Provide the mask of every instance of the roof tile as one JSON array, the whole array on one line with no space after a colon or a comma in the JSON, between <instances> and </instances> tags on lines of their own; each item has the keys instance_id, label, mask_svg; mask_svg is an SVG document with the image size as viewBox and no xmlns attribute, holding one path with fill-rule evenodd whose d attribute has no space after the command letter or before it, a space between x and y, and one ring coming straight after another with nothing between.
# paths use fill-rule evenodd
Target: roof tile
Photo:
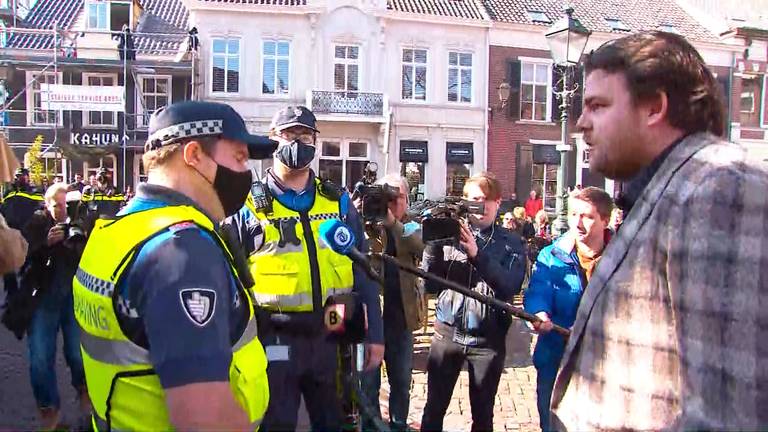
<instances>
[{"instance_id":1,"label":"roof tile","mask_svg":"<svg viewBox=\"0 0 768 432\"><path fill-rule=\"evenodd\" d=\"M622 34L626 32L611 29L605 18L619 19L633 31L658 30L662 24L673 25L680 34L694 40L707 41L719 41L718 37L689 15L673 0L573 0L569 3L574 7L574 15L584 26L593 31ZM548 26L549 24L531 21L528 10L544 12L553 22L563 16L563 0L481 0L492 20L502 22Z\"/></svg>"},{"instance_id":2,"label":"roof tile","mask_svg":"<svg viewBox=\"0 0 768 432\"><path fill-rule=\"evenodd\" d=\"M394 11L417 14L424 14L455 18L473 19L480 20L488 19L482 6L477 0L388 0L387 8Z\"/></svg>"},{"instance_id":3,"label":"roof tile","mask_svg":"<svg viewBox=\"0 0 768 432\"><path fill-rule=\"evenodd\" d=\"M135 35L135 45L138 53L160 55L173 55L177 52L187 33L188 11L180 0L138 0L143 9L137 28L137 33L155 33L159 35ZM77 15L84 8L84 0L38 0L21 25L28 28L52 30L55 23L59 29L70 29ZM53 49L53 35L31 34L12 34L7 43L7 47L19 49Z\"/></svg>"}]
</instances>

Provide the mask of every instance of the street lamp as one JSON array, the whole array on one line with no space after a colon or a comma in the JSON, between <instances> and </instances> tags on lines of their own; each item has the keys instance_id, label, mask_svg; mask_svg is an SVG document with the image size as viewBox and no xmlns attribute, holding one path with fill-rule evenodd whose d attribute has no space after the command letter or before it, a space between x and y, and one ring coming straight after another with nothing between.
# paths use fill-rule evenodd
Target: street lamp
<instances>
[{"instance_id":1,"label":"street lamp","mask_svg":"<svg viewBox=\"0 0 768 432\"><path fill-rule=\"evenodd\" d=\"M568 153L571 149L568 137L568 110L571 98L578 88L578 84L572 86L569 82L569 76L573 67L578 65L591 32L582 25L577 19L573 18L574 9L568 6L565 10L566 16L554 23L545 34L555 66L563 68L562 81L562 91L552 91L560 99L561 123L561 144L556 147L560 154L560 163L557 173L557 191L556 204L557 218L554 224L554 228L558 234L563 234L568 230L566 200L567 194L565 183Z\"/></svg>"}]
</instances>

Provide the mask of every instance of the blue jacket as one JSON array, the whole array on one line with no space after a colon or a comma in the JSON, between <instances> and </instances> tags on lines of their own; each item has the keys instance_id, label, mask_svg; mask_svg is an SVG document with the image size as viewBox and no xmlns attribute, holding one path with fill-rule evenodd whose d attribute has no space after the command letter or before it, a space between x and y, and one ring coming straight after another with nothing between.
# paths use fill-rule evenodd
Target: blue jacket
<instances>
[{"instance_id":1,"label":"blue jacket","mask_svg":"<svg viewBox=\"0 0 768 432\"><path fill-rule=\"evenodd\" d=\"M553 323L569 329L573 325L582 295L587 284L586 276L581 268L576 251L574 237L570 235L564 235L554 243L542 249L535 263L528 288L524 297L524 309L530 313L546 312ZM534 366L539 370L544 369L555 372L558 368L565 348L565 339L554 331L539 336L533 355Z\"/></svg>"}]
</instances>

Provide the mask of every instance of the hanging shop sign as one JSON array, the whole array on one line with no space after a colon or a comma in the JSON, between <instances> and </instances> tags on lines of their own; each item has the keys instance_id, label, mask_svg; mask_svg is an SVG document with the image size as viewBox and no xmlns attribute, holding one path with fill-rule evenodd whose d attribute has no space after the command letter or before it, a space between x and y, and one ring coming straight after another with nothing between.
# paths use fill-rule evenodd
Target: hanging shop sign
<instances>
[{"instance_id":1,"label":"hanging shop sign","mask_svg":"<svg viewBox=\"0 0 768 432\"><path fill-rule=\"evenodd\" d=\"M47 110L92 111L100 111L123 112L125 104L124 92L124 88L120 86L91 86L48 84L40 84L41 108Z\"/></svg>"}]
</instances>

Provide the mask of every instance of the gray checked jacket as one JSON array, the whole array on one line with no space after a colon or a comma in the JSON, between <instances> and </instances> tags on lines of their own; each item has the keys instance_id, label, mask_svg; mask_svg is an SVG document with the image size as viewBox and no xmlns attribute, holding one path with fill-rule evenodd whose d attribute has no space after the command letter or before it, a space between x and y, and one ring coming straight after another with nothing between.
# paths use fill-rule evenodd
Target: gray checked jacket
<instances>
[{"instance_id":1,"label":"gray checked jacket","mask_svg":"<svg viewBox=\"0 0 768 432\"><path fill-rule=\"evenodd\" d=\"M768 429L768 172L746 160L744 148L700 132L684 139L667 157L606 249L600 263L583 296L552 396L553 426L561 430L582 431L626 429L637 430L763 430Z\"/></svg>"}]
</instances>

